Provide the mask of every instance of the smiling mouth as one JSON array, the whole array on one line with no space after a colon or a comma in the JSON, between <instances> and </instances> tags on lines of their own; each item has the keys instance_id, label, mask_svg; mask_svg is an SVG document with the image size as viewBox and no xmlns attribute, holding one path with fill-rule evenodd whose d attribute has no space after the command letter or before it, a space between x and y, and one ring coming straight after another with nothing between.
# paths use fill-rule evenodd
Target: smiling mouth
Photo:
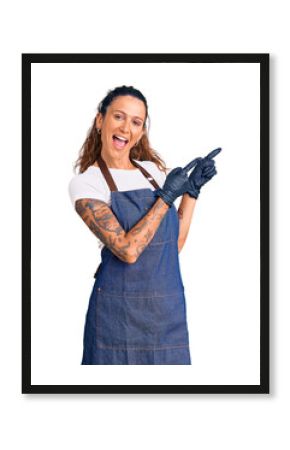
<instances>
[{"instance_id":1,"label":"smiling mouth","mask_svg":"<svg viewBox=\"0 0 290 450\"><path fill-rule=\"evenodd\" d=\"M120 142L124 142L126 144L128 143L128 139L120 138L116 135L113 135L113 140L119 141Z\"/></svg>"},{"instance_id":2,"label":"smiling mouth","mask_svg":"<svg viewBox=\"0 0 290 450\"><path fill-rule=\"evenodd\" d=\"M117 137L116 135L113 135L113 138L112 138L114 145L117 149L122 149L126 146L129 141L126 138L125 140Z\"/></svg>"}]
</instances>

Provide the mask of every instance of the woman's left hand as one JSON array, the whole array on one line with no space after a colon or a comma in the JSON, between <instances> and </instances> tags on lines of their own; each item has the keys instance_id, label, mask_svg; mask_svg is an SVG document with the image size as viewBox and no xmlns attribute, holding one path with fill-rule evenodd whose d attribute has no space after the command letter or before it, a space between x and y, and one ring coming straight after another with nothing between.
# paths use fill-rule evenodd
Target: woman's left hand
<instances>
[{"instance_id":1,"label":"woman's left hand","mask_svg":"<svg viewBox=\"0 0 290 450\"><path fill-rule=\"evenodd\" d=\"M197 165L191 173L189 177L189 187L187 191L190 196L197 199L200 193L201 187L209 181L213 176L217 174L215 166L215 162L213 159L221 150L221 148L217 148L211 152L204 158L199 161Z\"/></svg>"}]
</instances>

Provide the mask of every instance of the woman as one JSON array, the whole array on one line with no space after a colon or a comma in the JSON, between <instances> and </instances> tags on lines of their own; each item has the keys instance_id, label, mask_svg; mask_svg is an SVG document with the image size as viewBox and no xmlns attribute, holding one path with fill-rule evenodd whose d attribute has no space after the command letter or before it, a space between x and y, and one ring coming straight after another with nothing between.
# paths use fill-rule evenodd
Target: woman
<instances>
[{"instance_id":1,"label":"woman","mask_svg":"<svg viewBox=\"0 0 290 450\"><path fill-rule=\"evenodd\" d=\"M185 243L195 205L201 186L216 174L214 163L211 158L196 158L184 168L177 168L166 174L164 162L150 146L147 133L148 108L146 99L140 91L130 86L120 86L109 92L99 105L97 115L89 132L76 165L80 165L80 173L71 180L69 187L71 198L77 212L89 228L102 243L101 262L97 270L86 316L83 343L82 365L114 364L160 364L191 364L183 283L180 272L178 254ZM177 213L173 202L180 196L183 196ZM189 177L187 172L195 166Z\"/></svg>"}]
</instances>

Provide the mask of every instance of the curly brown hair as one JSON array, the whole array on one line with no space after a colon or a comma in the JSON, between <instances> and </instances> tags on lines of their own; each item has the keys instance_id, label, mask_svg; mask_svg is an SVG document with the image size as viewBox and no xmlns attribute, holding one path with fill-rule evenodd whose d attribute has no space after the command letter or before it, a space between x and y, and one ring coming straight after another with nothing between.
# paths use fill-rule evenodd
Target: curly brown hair
<instances>
[{"instance_id":1,"label":"curly brown hair","mask_svg":"<svg viewBox=\"0 0 290 450\"><path fill-rule=\"evenodd\" d=\"M146 109L146 117L142 128L146 131L142 136L137 145L131 148L129 156L131 160L134 159L140 161L151 161L155 163L159 169L166 174L167 167L159 155L150 145L148 137L148 131L146 125L147 119L150 120L148 112L148 108L147 101L143 94L132 86L127 86L123 85L112 90L109 90L107 94L97 107L98 111L104 117L108 107L115 97L123 95L130 95L143 101ZM83 173L88 167L94 164L101 152L102 144L100 134L98 134L96 127L96 116L93 120L92 124L87 133L87 136L79 152L79 156L74 166L74 172L79 165L79 173Z\"/></svg>"}]
</instances>

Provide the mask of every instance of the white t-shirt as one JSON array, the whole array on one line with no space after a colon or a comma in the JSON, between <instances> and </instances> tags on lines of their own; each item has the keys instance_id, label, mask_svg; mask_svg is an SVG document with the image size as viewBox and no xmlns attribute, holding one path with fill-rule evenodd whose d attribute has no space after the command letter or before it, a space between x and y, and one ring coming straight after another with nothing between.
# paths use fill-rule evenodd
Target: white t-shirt
<instances>
[{"instance_id":1,"label":"white t-shirt","mask_svg":"<svg viewBox=\"0 0 290 450\"><path fill-rule=\"evenodd\" d=\"M83 173L76 175L70 180L68 188L70 197L73 207L75 206L75 200L83 198L92 198L104 201L110 206L111 204L111 192L103 175L99 167L90 165ZM125 191L146 188L150 188L151 190L155 190L154 186L147 179L138 168L132 170L109 168L109 170L118 189L118 191ZM155 163L151 161L140 161L135 160L139 164L144 167L155 180L162 189L166 177L165 173L159 170L159 169ZM104 246L99 240L99 247L102 248ZM167 169L167 173L171 172Z\"/></svg>"}]
</instances>

